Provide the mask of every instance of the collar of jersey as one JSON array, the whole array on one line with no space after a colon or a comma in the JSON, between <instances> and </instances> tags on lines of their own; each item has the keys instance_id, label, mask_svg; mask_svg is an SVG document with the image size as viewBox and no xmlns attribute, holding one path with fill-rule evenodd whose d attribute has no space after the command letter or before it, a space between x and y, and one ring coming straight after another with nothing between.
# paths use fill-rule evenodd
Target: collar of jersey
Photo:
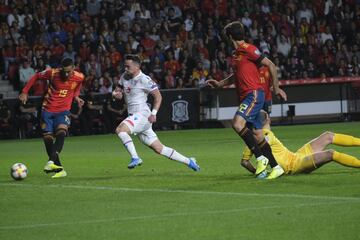
<instances>
[{"instance_id":1,"label":"collar of jersey","mask_svg":"<svg viewBox=\"0 0 360 240\"><path fill-rule=\"evenodd\" d=\"M134 77L133 76L133 80L135 80L140 77L140 76L142 73L142 71L140 71L139 74Z\"/></svg>"}]
</instances>

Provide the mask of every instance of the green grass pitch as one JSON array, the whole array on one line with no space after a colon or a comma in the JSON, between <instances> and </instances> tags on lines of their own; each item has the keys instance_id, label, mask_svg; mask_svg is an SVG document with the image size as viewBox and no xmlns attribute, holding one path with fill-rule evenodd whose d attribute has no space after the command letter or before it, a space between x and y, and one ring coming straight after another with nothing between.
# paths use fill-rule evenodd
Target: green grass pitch
<instances>
[{"instance_id":1,"label":"green grass pitch","mask_svg":"<svg viewBox=\"0 0 360 240\"><path fill-rule=\"evenodd\" d=\"M257 180L240 167L240 155L243 144L240 138L230 129L201 129L181 131L159 131L158 135L163 143L188 156L196 156L202 172L194 172L183 165L174 162L154 153L135 140L138 152L144 161L142 166L132 170L127 169L129 157L116 135L105 135L67 138L61 156L63 164L68 173L68 177L54 180L41 171L47 160L41 139L0 141L0 239L88 239L173 239L285 239L360 239L359 223L360 217L360 170L347 168L332 162L309 175L286 176L273 181ZM330 124L285 126L272 128L278 137L289 149L294 150L326 130L360 136L360 122ZM15 181L10 178L9 172L11 165L16 162L24 162L29 170L29 176L23 181ZM360 147L351 147L347 148L334 146L333 148L360 158Z\"/></svg>"}]
</instances>

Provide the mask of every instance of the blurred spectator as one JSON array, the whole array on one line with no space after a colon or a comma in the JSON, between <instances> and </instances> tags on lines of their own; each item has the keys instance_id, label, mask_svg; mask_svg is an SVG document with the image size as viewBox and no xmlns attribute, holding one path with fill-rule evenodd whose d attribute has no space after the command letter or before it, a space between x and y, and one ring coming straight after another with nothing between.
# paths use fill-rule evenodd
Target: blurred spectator
<instances>
[{"instance_id":1,"label":"blurred spectator","mask_svg":"<svg viewBox=\"0 0 360 240\"><path fill-rule=\"evenodd\" d=\"M325 28L325 32L322 32L320 36L321 36L321 42L324 44L328 39L329 41L329 39L333 41L334 40L332 35L331 33L330 26L326 26Z\"/></svg>"},{"instance_id":2,"label":"blurred spectator","mask_svg":"<svg viewBox=\"0 0 360 240\"><path fill-rule=\"evenodd\" d=\"M90 134L105 133L106 131L104 109L104 105L106 101L106 98L102 98L104 97L100 95L97 95L95 91L90 92L92 93L87 94L86 98L86 102L85 115L87 120L88 118L89 131ZM94 82L98 82L97 80Z\"/></svg>"},{"instance_id":3,"label":"blurred spectator","mask_svg":"<svg viewBox=\"0 0 360 240\"><path fill-rule=\"evenodd\" d=\"M115 99L109 94L107 99L107 103L106 108L108 115L109 115L108 128L111 132L114 132L116 127L120 124L120 122L124 120L127 116L127 108L124 99L121 100Z\"/></svg>"},{"instance_id":4,"label":"blurred spectator","mask_svg":"<svg viewBox=\"0 0 360 240\"><path fill-rule=\"evenodd\" d=\"M15 48L13 44L13 41L9 39L10 40L7 40L3 49L2 50L2 55L4 63L4 68L5 78L7 78L7 74L9 69L9 64L11 63L15 63L16 61L16 53Z\"/></svg>"},{"instance_id":5,"label":"blurred spectator","mask_svg":"<svg viewBox=\"0 0 360 240\"><path fill-rule=\"evenodd\" d=\"M204 85L206 80L209 73L205 68L204 70L203 64L200 60L197 64L196 68L193 70L192 74L192 78L198 80L198 85L202 86Z\"/></svg>"},{"instance_id":6,"label":"blurred spectator","mask_svg":"<svg viewBox=\"0 0 360 240\"><path fill-rule=\"evenodd\" d=\"M187 13L186 16L186 18L184 22L185 26L185 30L188 32L192 31L193 29L194 24L192 15L189 13Z\"/></svg>"},{"instance_id":7,"label":"blurred spectator","mask_svg":"<svg viewBox=\"0 0 360 240\"><path fill-rule=\"evenodd\" d=\"M86 6L86 10L87 14L91 17L98 15L100 13L101 5L101 1L99 0L87 0Z\"/></svg>"},{"instance_id":8,"label":"blurred spectator","mask_svg":"<svg viewBox=\"0 0 360 240\"><path fill-rule=\"evenodd\" d=\"M31 77L35 74L35 70L31 67L29 61L26 59L24 59L22 65L19 70L20 90L21 89L22 89Z\"/></svg>"},{"instance_id":9,"label":"blurred spectator","mask_svg":"<svg viewBox=\"0 0 360 240\"><path fill-rule=\"evenodd\" d=\"M83 110L83 107L78 105L77 101L73 101L73 103L70 112L71 123L70 127L69 132L71 135L77 135L86 134L88 133L87 122L85 118L84 120L84 115L82 114Z\"/></svg>"},{"instance_id":10,"label":"blurred spectator","mask_svg":"<svg viewBox=\"0 0 360 240\"><path fill-rule=\"evenodd\" d=\"M37 107L35 101L30 99L24 104L19 103L18 108L18 113L17 120L19 121L18 126L19 124L19 132L20 138L33 137L38 135L39 128L38 123L38 112Z\"/></svg>"},{"instance_id":11,"label":"blurred spectator","mask_svg":"<svg viewBox=\"0 0 360 240\"><path fill-rule=\"evenodd\" d=\"M105 72L103 76L99 80L99 85L101 86L99 90L100 93L104 94L111 93L112 91L113 86L113 82L111 77L109 73L110 72Z\"/></svg>"},{"instance_id":12,"label":"blurred spectator","mask_svg":"<svg viewBox=\"0 0 360 240\"><path fill-rule=\"evenodd\" d=\"M75 59L77 54L73 49L73 45L71 44L67 44L66 49L62 56L62 58L69 58L73 60L74 63L75 61Z\"/></svg>"},{"instance_id":13,"label":"blurred spectator","mask_svg":"<svg viewBox=\"0 0 360 240\"><path fill-rule=\"evenodd\" d=\"M165 77L165 88L167 89L171 89L176 87L175 77L174 76L171 70L169 69L167 69Z\"/></svg>"},{"instance_id":14,"label":"blurred spectator","mask_svg":"<svg viewBox=\"0 0 360 240\"><path fill-rule=\"evenodd\" d=\"M164 73L164 69L162 64L159 58L159 57L156 56L152 62L153 62L153 63L150 70L154 75L156 79L161 80L162 80Z\"/></svg>"},{"instance_id":15,"label":"blurred spectator","mask_svg":"<svg viewBox=\"0 0 360 240\"><path fill-rule=\"evenodd\" d=\"M219 81L223 79L224 75L223 77L223 72L217 68L217 66L215 62L214 61L211 65L211 69L208 77L210 79L214 79Z\"/></svg>"},{"instance_id":16,"label":"blurred spectator","mask_svg":"<svg viewBox=\"0 0 360 240\"><path fill-rule=\"evenodd\" d=\"M3 96L4 95L0 94L0 137L4 138L9 137L12 135L13 125L11 119L11 113L7 105L3 100Z\"/></svg>"},{"instance_id":17,"label":"blurred spectator","mask_svg":"<svg viewBox=\"0 0 360 240\"><path fill-rule=\"evenodd\" d=\"M289 39L284 35L282 34L278 37L277 42L277 48L278 52L282 54L283 56L287 57L290 51L291 47L291 45Z\"/></svg>"},{"instance_id":18,"label":"blurred spectator","mask_svg":"<svg viewBox=\"0 0 360 240\"><path fill-rule=\"evenodd\" d=\"M56 63L57 66L60 62L65 51L65 46L61 43L59 38L55 36L53 44L50 47L51 51L51 55Z\"/></svg>"},{"instance_id":19,"label":"blurred spectator","mask_svg":"<svg viewBox=\"0 0 360 240\"><path fill-rule=\"evenodd\" d=\"M167 61L164 62L164 68L166 72L169 70L170 70L172 75L175 76L176 72L180 70L181 66L179 62L175 59L174 60L174 56L173 52L169 51L167 51Z\"/></svg>"},{"instance_id":20,"label":"blurred spectator","mask_svg":"<svg viewBox=\"0 0 360 240\"><path fill-rule=\"evenodd\" d=\"M297 20L299 23L302 18L306 19L307 23L311 23L313 18L313 13L311 9L309 8L308 7L306 2L304 1L301 2L301 6L300 8L297 12Z\"/></svg>"},{"instance_id":21,"label":"blurred spectator","mask_svg":"<svg viewBox=\"0 0 360 240\"><path fill-rule=\"evenodd\" d=\"M198 85L200 79L196 78L189 79L193 72L197 70L197 62L201 60L203 67L210 73L216 70L209 66L215 64L220 72L228 73L233 70L229 67L229 61L233 49L227 47L221 38L223 27L232 20L242 21L246 28L249 42L253 43L273 60L279 62L278 70L282 79L301 77L320 77L319 70L326 73L353 75L357 64L351 63L353 56L360 58L360 5L353 1L297 1L293 0L281 1L229 1L225 0L213 1L177 0L155 1L99 1L101 0L39 2L35 7L12 1L0 0L0 22L1 72L6 80L7 76L16 85L16 79L19 74L18 65L25 57L35 68L41 60L46 65L57 66L62 58L69 57L75 60L77 69L88 75L96 75L88 77L91 83L85 83L82 92L91 91L102 91L108 88L99 81L107 71L111 78L119 75L119 71L123 66L123 55L130 53L139 53L145 63L143 70L151 72L158 81L162 82L164 88L165 72L170 69L177 88ZM325 61L335 65L335 71L329 70ZM309 63L313 64L311 70L305 68Z\"/></svg>"},{"instance_id":22,"label":"blurred spectator","mask_svg":"<svg viewBox=\"0 0 360 240\"><path fill-rule=\"evenodd\" d=\"M252 23L252 21L250 17L249 18L249 13L250 12L246 11L245 10L244 15L241 20L241 21L245 27L248 27L246 28L251 29Z\"/></svg>"}]
</instances>

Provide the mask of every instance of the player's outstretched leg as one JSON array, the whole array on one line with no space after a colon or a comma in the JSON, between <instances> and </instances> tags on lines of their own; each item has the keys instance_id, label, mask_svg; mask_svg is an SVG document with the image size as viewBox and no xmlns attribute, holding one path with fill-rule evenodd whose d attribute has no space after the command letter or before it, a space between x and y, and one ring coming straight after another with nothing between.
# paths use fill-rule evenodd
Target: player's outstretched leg
<instances>
[{"instance_id":1,"label":"player's outstretched leg","mask_svg":"<svg viewBox=\"0 0 360 240\"><path fill-rule=\"evenodd\" d=\"M360 146L360 138L357 138L349 135L334 133L332 143L336 145L343 146Z\"/></svg>"},{"instance_id":2,"label":"player's outstretched leg","mask_svg":"<svg viewBox=\"0 0 360 240\"><path fill-rule=\"evenodd\" d=\"M301 168L296 171L300 173L300 172L309 173L332 161L334 161L344 166L356 168L360 168L360 159L357 158L353 156L347 154L341 153L331 149L328 149L328 150L317 152L302 159L302 161Z\"/></svg>"},{"instance_id":3,"label":"player's outstretched leg","mask_svg":"<svg viewBox=\"0 0 360 240\"><path fill-rule=\"evenodd\" d=\"M268 158L263 155L257 143L251 130L250 130L246 127L245 127L240 130L234 127L235 131L237 131L239 135L244 141L245 143L254 154L257 160L257 163L255 175L259 175L261 173L265 171L269 161Z\"/></svg>"},{"instance_id":4,"label":"player's outstretched leg","mask_svg":"<svg viewBox=\"0 0 360 240\"><path fill-rule=\"evenodd\" d=\"M338 151L329 150L332 151L332 160L342 165L349 167L360 168L360 159L357 158L353 156L344 153L336 152Z\"/></svg>"},{"instance_id":5,"label":"player's outstretched leg","mask_svg":"<svg viewBox=\"0 0 360 240\"><path fill-rule=\"evenodd\" d=\"M64 170L60 161L59 155L63 148L66 135L67 135L67 129L65 128L59 127L56 131L55 135L56 139L52 150L51 160L53 161L54 169L55 174L51 177L54 178L59 178L66 177L67 175L66 171Z\"/></svg>"},{"instance_id":6,"label":"player's outstretched leg","mask_svg":"<svg viewBox=\"0 0 360 240\"><path fill-rule=\"evenodd\" d=\"M138 166L141 166L142 162L143 162L139 157L136 151L134 143L128 132L131 132L125 124L120 124L120 126L116 129L116 133L120 139L124 146L128 152L130 154L131 158L130 162L128 166L129 169L132 169Z\"/></svg>"},{"instance_id":7,"label":"player's outstretched leg","mask_svg":"<svg viewBox=\"0 0 360 240\"><path fill-rule=\"evenodd\" d=\"M59 167L54 164L54 161L51 160L52 152L53 152L54 138L51 132L48 132L43 134L43 139L46 150L48 157L48 161L44 167L44 169L43 169L45 173L49 173L53 172L59 168Z\"/></svg>"},{"instance_id":8,"label":"player's outstretched leg","mask_svg":"<svg viewBox=\"0 0 360 240\"><path fill-rule=\"evenodd\" d=\"M159 140L155 140L150 146L155 152L164 156L172 160L182 163L186 165L191 169L195 171L200 171L200 166L199 166L194 158L185 157L185 156L177 152L176 150L166 146L162 144L161 143Z\"/></svg>"},{"instance_id":9,"label":"player's outstretched leg","mask_svg":"<svg viewBox=\"0 0 360 240\"><path fill-rule=\"evenodd\" d=\"M54 142L54 138L52 133L50 132L48 132L43 134L43 140L46 150L48 157L49 161L50 160L52 152L52 150Z\"/></svg>"}]
</instances>

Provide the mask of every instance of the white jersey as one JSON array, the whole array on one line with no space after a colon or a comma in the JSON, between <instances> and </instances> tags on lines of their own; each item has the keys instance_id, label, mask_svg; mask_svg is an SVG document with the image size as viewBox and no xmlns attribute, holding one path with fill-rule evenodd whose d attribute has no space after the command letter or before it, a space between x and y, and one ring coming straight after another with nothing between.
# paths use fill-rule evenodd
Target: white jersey
<instances>
[{"instance_id":1,"label":"white jersey","mask_svg":"<svg viewBox=\"0 0 360 240\"><path fill-rule=\"evenodd\" d=\"M158 88L157 84L147 75L140 71L138 75L133 78L128 80L124 78L124 74L119 81L119 85L123 87L123 90L127 107L128 113L131 114L139 113L147 117L150 116L151 112L149 107L147 103L147 98L149 93L154 90Z\"/></svg>"}]
</instances>

